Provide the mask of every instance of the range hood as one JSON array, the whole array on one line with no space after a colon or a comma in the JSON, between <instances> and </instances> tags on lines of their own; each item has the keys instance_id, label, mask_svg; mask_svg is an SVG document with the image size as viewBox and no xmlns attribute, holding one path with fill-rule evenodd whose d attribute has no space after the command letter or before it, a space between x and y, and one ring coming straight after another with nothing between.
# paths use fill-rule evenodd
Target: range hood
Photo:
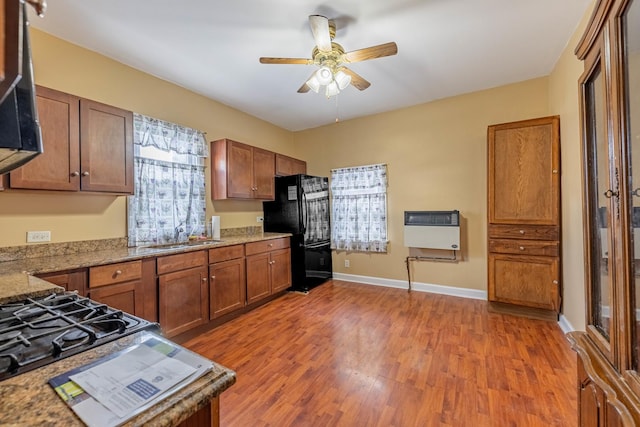
<instances>
[{"instance_id":1,"label":"range hood","mask_svg":"<svg viewBox=\"0 0 640 427\"><path fill-rule=\"evenodd\" d=\"M42 152L42 138L37 113L30 44L26 11L26 6L21 3L20 22L21 33L19 37L21 41L22 51L21 56L22 76L0 105L0 174L6 173L21 166Z\"/></svg>"}]
</instances>

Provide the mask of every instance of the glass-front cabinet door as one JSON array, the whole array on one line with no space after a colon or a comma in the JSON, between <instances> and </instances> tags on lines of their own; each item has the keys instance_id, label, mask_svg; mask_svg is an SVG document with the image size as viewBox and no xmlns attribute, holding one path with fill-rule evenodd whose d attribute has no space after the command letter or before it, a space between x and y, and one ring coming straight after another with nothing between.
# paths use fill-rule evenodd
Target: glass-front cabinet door
<instances>
[{"instance_id":1,"label":"glass-front cabinet door","mask_svg":"<svg viewBox=\"0 0 640 427\"><path fill-rule=\"evenodd\" d=\"M629 298L622 298L628 302L629 320L628 324L631 343L629 350L631 362L627 368L637 372L639 368L640 338L638 331L640 324L640 273L640 220L640 0L631 0L627 5L623 13L620 26L623 58L622 64L623 88L622 130L626 144L627 153L628 177L627 184L628 190L627 201L628 207L629 238L628 272L630 280Z\"/></svg>"},{"instance_id":2,"label":"glass-front cabinet door","mask_svg":"<svg viewBox=\"0 0 640 427\"><path fill-rule=\"evenodd\" d=\"M588 276L590 304L587 308L589 321L588 329L594 340L611 359L612 311L612 283L615 272L615 247L612 242L612 214L617 209L615 168L610 161L615 157L613 144L608 136L606 110L607 95L605 89L604 63L599 51L589 57L591 65L584 74L581 83L584 116L585 162L586 179L585 186L585 196L588 222L587 235Z\"/></svg>"}]
</instances>

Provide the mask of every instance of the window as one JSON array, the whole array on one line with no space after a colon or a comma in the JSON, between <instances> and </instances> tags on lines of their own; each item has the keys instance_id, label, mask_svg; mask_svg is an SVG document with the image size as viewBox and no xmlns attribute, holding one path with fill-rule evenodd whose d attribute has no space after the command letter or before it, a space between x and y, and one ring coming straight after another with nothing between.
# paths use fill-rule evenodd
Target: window
<instances>
[{"instance_id":1,"label":"window","mask_svg":"<svg viewBox=\"0 0 640 427\"><path fill-rule=\"evenodd\" d=\"M206 208L204 163L208 154L207 145L202 132L134 113L134 185L135 193L128 201L128 229L130 246L161 243L186 240L190 235L200 235L204 233Z\"/></svg>"},{"instance_id":2,"label":"window","mask_svg":"<svg viewBox=\"0 0 640 427\"><path fill-rule=\"evenodd\" d=\"M387 177L387 169L385 164L337 169L331 170L332 216L332 225L331 229L332 249L352 251L375 252L387 252L387 203L386 199Z\"/></svg>"}]
</instances>

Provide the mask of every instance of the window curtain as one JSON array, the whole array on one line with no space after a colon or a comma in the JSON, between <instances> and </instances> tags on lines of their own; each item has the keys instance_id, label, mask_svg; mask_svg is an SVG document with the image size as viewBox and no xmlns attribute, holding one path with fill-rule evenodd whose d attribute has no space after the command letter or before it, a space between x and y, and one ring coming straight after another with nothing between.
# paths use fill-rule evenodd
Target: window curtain
<instances>
[{"instance_id":1,"label":"window curtain","mask_svg":"<svg viewBox=\"0 0 640 427\"><path fill-rule=\"evenodd\" d=\"M186 240L191 235L202 235L205 231L205 217L206 201L204 164L208 153L206 141L202 132L134 113L134 196L129 197L128 210L129 246L134 246Z\"/></svg>"},{"instance_id":2,"label":"window curtain","mask_svg":"<svg viewBox=\"0 0 640 427\"><path fill-rule=\"evenodd\" d=\"M387 180L387 169L385 164L358 167L335 169L331 171L332 223L331 231L332 249L352 251L371 252L387 252L387 202L386 198Z\"/></svg>"}]
</instances>

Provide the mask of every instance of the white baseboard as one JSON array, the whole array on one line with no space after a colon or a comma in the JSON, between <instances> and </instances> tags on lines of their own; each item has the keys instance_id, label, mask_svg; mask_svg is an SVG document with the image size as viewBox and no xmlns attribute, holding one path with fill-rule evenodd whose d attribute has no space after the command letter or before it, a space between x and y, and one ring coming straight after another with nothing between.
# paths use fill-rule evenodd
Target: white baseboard
<instances>
[{"instance_id":1,"label":"white baseboard","mask_svg":"<svg viewBox=\"0 0 640 427\"><path fill-rule=\"evenodd\" d=\"M564 315L560 315L559 319L558 324L563 332L566 334L566 333L575 331L575 329L573 326L567 319Z\"/></svg>"},{"instance_id":2,"label":"white baseboard","mask_svg":"<svg viewBox=\"0 0 640 427\"><path fill-rule=\"evenodd\" d=\"M487 300L487 291L453 287L441 285L416 282L412 282L412 291L433 293L482 300ZM366 276L355 275L339 273L334 273L333 276L334 279L352 282L403 289L408 289L408 282L403 280L389 279Z\"/></svg>"},{"instance_id":3,"label":"white baseboard","mask_svg":"<svg viewBox=\"0 0 640 427\"><path fill-rule=\"evenodd\" d=\"M484 300L488 299L487 291L453 287L441 285L431 284L416 282L412 282L412 291L432 293L473 299ZM403 280L390 279L339 273L333 273L333 279L372 285L389 287L403 289L408 289L408 282ZM558 325L564 333L574 331L575 329L564 315L560 315Z\"/></svg>"}]
</instances>

